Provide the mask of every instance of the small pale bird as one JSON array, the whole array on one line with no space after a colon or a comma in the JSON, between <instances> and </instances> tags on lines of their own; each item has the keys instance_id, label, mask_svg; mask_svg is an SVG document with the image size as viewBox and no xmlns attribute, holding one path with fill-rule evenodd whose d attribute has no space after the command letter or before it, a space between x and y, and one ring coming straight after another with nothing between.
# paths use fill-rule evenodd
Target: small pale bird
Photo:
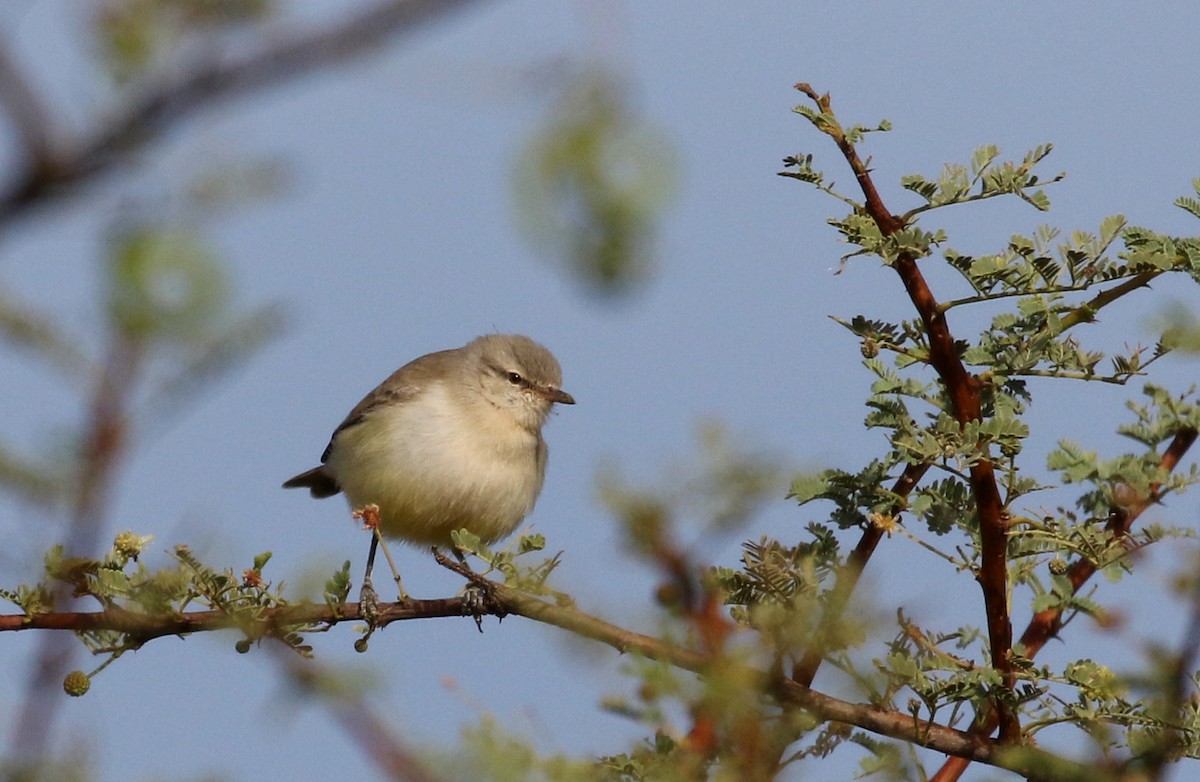
<instances>
[{"instance_id":1,"label":"small pale bird","mask_svg":"<svg viewBox=\"0 0 1200 782\"><path fill-rule=\"evenodd\" d=\"M525 336L495 334L478 337L463 347L426 354L401 367L358 403L334 432L319 465L283 482L285 488L307 487L314 498L326 498L343 491L354 510L373 504L379 507L380 530L385 536L413 544L450 545L452 531L464 528L489 544L512 533L532 510L543 484L548 452L541 430L555 404L575 404L573 397L561 389L562 368L549 350ZM377 542L373 536L364 591L370 589L369 573Z\"/></svg>"}]
</instances>

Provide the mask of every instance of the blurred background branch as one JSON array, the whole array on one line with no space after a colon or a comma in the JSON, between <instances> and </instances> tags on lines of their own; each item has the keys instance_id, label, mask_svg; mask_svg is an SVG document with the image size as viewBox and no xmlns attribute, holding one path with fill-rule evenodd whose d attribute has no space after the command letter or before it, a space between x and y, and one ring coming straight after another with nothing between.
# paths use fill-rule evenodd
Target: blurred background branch
<instances>
[{"instance_id":1,"label":"blurred background branch","mask_svg":"<svg viewBox=\"0 0 1200 782\"><path fill-rule=\"evenodd\" d=\"M348 18L324 22L314 28L290 31L279 39L209 62L189 66L181 73L138 88L130 101L97 127L73 140L54 140L62 130L56 126L48 107L38 101L5 53L0 49L0 95L20 132L26 162L9 183L0 183L0 227L34 207L71 195L78 185L100 178L120 161L176 124L217 101L259 90L362 55L383 44L389 37L424 27L478 0L389 0L351 13Z\"/></svg>"}]
</instances>

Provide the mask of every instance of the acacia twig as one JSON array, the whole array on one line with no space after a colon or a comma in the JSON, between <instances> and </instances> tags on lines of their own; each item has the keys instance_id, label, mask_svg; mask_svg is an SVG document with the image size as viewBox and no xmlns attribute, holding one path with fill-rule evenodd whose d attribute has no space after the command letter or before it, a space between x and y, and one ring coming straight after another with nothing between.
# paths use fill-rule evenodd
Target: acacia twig
<instances>
[{"instance_id":1,"label":"acacia twig","mask_svg":"<svg viewBox=\"0 0 1200 782\"><path fill-rule=\"evenodd\" d=\"M885 533L884 527L868 520L858 543L847 558L845 565L838 571L836 583L811 645L806 649L803 657L793 670L792 679L803 686L810 687L826 652L825 640L841 617L872 555ZM907 466L890 491L899 498L892 509L892 515L896 517L902 510L902 504L927 471L931 465L912 463Z\"/></svg>"},{"instance_id":2,"label":"acacia twig","mask_svg":"<svg viewBox=\"0 0 1200 782\"><path fill-rule=\"evenodd\" d=\"M1019 639L1026 658L1032 659L1050 639L1056 637L1062 626L1064 608L1056 607L1042 610L1033 616ZM1162 484L1152 484L1146 497L1130 507L1113 511L1106 525L1106 529L1121 538L1124 545L1132 545L1132 540L1128 537L1134 523L1145 510L1163 498ZM1197 439L1197 431L1186 429L1175 435L1160 460L1159 467L1168 472L1173 471ZM1096 565L1088 558L1079 558L1072 563L1066 574L1075 594L1096 572ZM956 782L971 762L961 757L951 757L946 760L929 782ZM976 735L988 735L996 728L995 714L989 712L977 715L969 730Z\"/></svg>"},{"instance_id":3,"label":"acacia twig","mask_svg":"<svg viewBox=\"0 0 1200 782\"><path fill-rule=\"evenodd\" d=\"M747 680L780 703L806 710L822 720L839 722L941 752L1022 773L1051 764L1068 771L1045 779L1098 781L1088 766L1067 761L1036 748L1022 748L1020 753L1006 752L1003 744L992 739L919 719L912 714L841 700L765 672L749 669ZM347 603L335 607L313 604L264 610L256 620L219 611L205 611L153 616L115 609L99 612L73 612L24 616L0 616L0 630L53 629L78 631L104 629L125 632L142 641L167 635L235 628L263 637L283 632L290 625L333 625L349 621L364 621L359 604ZM709 674L710 657L704 653L617 626L571 606L563 605L487 580L483 613L498 616L519 616L601 642L622 653L635 653L703 676ZM465 615L463 601L458 597L434 600L414 600L379 607L375 622L377 628L396 621Z\"/></svg>"},{"instance_id":4,"label":"acacia twig","mask_svg":"<svg viewBox=\"0 0 1200 782\"><path fill-rule=\"evenodd\" d=\"M987 447L970 467L970 482L979 521L981 555L977 578L983 590L992 665L1002 676L1005 687L1011 690L1016 683L1011 656L1012 627L1008 604L1007 531L1003 516L1003 502ZM982 382L966 369L959 355L943 309L931 291L914 257L906 252L900 252L892 263L921 319L929 340L929 360L942 382L959 427L982 419ZM816 127L833 139L853 172L865 199L863 209L885 237L893 235L906 227L904 222L886 207L865 164L833 114L828 93L821 95L808 84L802 83L795 87L815 102L823 117ZM999 716L1001 741L1014 742L1020 739L1020 725L1012 708L998 698L995 705Z\"/></svg>"}]
</instances>

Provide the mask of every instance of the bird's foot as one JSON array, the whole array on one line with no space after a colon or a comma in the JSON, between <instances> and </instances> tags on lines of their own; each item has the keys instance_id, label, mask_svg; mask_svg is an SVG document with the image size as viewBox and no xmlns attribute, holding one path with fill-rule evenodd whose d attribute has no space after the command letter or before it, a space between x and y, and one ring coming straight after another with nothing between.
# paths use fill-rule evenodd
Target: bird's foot
<instances>
[{"instance_id":1,"label":"bird's foot","mask_svg":"<svg viewBox=\"0 0 1200 782\"><path fill-rule=\"evenodd\" d=\"M359 601L362 618L373 628L378 617L379 609L379 597L369 577L364 580L360 590Z\"/></svg>"},{"instance_id":2,"label":"bird's foot","mask_svg":"<svg viewBox=\"0 0 1200 782\"><path fill-rule=\"evenodd\" d=\"M369 639L376 629L379 610L379 598L369 576L364 579L359 595L360 615L367 624L367 629L363 636L356 640L354 644L355 650L360 653L365 652L368 646Z\"/></svg>"},{"instance_id":3,"label":"bird's foot","mask_svg":"<svg viewBox=\"0 0 1200 782\"><path fill-rule=\"evenodd\" d=\"M488 612L488 606L491 601L492 596L487 588L476 583L471 583L464 587L461 594L462 615L473 617L478 629L482 633L483 618Z\"/></svg>"},{"instance_id":4,"label":"bird's foot","mask_svg":"<svg viewBox=\"0 0 1200 782\"><path fill-rule=\"evenodd\" d=\"M452 562L434 545L432 552L438 563L464 577L468 582L459 595L462 615L472 617L481 633L483 617L491 613L502 619L504 615L502 606L495 593L494 586L486 577L472 570L466 559L464 551L453 546L451 550L458 562Z\"/></svg>"}]
</instances>

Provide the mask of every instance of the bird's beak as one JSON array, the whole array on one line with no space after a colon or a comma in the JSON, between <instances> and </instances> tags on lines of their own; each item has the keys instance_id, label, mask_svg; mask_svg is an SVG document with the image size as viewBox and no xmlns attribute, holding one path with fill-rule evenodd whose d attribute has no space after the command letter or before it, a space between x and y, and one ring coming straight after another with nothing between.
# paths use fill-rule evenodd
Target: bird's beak
<instances>
[{"instance_id":1,"label":"bird's beak","mask_svg":"<svg viewBox=\"0 0 1200 782\"><path fill-rule=\"evenodd\" d=\"M545 399L553 403L568 404L572 405L576 403L574 398L568 393L560 389L552 387L537 388L537 393Z\"/></svg>"}]
</instances>

